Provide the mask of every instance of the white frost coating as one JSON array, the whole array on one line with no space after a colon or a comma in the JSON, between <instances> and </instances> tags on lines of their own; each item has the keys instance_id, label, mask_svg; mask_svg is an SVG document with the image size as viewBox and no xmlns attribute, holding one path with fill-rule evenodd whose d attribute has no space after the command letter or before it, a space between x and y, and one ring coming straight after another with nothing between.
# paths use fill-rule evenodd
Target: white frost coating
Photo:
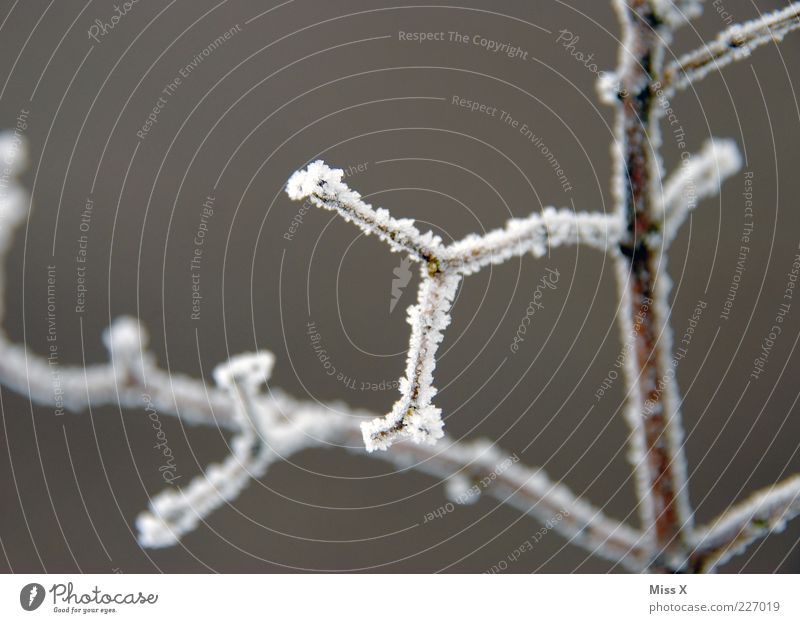
<instances>
[{"instance_id":1,"label":"white frost coating","mask_svg":"<svg viewBox=\"0 0 800 623\"><path fill-rule=\"evenodd\" d=\"M689 497L688 474L688 466L684 451L685 442L682 416L680 410L681 398L677 380L674 374L667 374L659 380L659 386L663 385L662 391L662 403L668 423L664 441L674 462L673 469L675 489L675 501L677 514L686 530L690 531L694 525L694 518ZM671 310L669 302L669 294L673 286L672 279L666 268L667 258L664 258L664 268L654 286L652 310L651 315L655 323L659 323L664 327L659 336L662 347L658 352L659 366L660 370L670 370L673 365L673 356L674 351L673 334L669 321Z\"/></svg>"},{"instance_id":2,"label":"white frost coating","mask_svg":"<svg viewBox=\"0 0 800 623\"><path fill-rule=\"evenodd\" d=\"M26 143L21 136L12 131L5 131L0 134L0 193L8 183L19 175L27 167L27 147Z\"/></svg>"},{"instance_id":3,"label":"white frost coating","mask_svg":"<svg viewBox=\"0 0 800 623\"><path fill-rule=\"evenodd\" d=\"M24 168L27 158L26 143L13 132L1 132L0 137L0 258L4 258L11 243L14 227L20 223L27 213L29 202L28 194L19 183L18 176ZM0 270L0 300L5 296L5 273ZM3 318L4 306L0 304L0 322ZM0 368L4 363L11 364L0 356ZM0 329L0 342L4 341L4 334Z\"/></svg>"},{"instance_id":4,"label":"white frost coating","mask_svg":"<svg viewBox=\"0 0 800 623\"><path fill-rule=\"evenodd\" d=\"M760 18L732 26L719 34L715 40L708 43L699 49L684 55L668 65L665 71L665 81L669 87L680 89L700 80L713 71L748 57L757 48L771 42L780 42L784 36L800 27L800 2L795 2L783 9L764 14Z\"/></svg>"},{"instance_id":5,"label":"white frost coating","mask_svg":"<svg viewBox=\"0 0 800 623\"><path fill-rule=\"evenodd\" d=\"M426 261L441 250L441 238L430 232L423 234L417 230L412 219L394 219L386 209L375 208L361 200L361 195L342 182L343 169L330 169L321 159L309 164L306 169L295 172L288 181L285 191L292 200L300 200L308 198L318 207L338 212L347 222L355 222L367 235L374 234L389 244L393 251L409 253L417 261Z\"/></svg>"},{"instance_id":6,"label":"white frost coating","mask_svg":"<svg viewBox=\"0 0 800 623\"><path fill-rule=\"evenodd\" d=\"M612 71L604 71L599 74L595 83L595 88L600 101L605 104L614 105L619 101L619 96L621 85L618 75Z\"/></svg>"},{"instance_id":7,"label":"white frost coating","mask_svg":"<svg viewBox=\"0 0 800 623\"><path fill-rule=\"evenodd\" d=\"M252 476L259 477L273 463L306 448L325 445L342 445L354 453L360 436L359 421L373 416L338 404L322 405L296 401L273 387L268 395L256 392L271 371L273 358L265 352L234 358L214 375L225 390L208 388L199 380L161 370L146 346L146 334L133 319L115 321L104 336L113 362L85 367L58 366L62 396L56 399L51 366L23 345L12 344L0 330L0 383L30 397L37 404L79 411L89 406L114 405L139 408L145 404L189 423L226 426L235 430L231 455L185 487L155 496L148 511L137 519L143 546L168 546L201 522L213 509L235 498ZM603 556L634 571L649 570L657 553L648 535L610 519L537 468L524 467L486 441L463 443L444 437L433 450L426 444L403 444L376 455L400 467L418 470L445 480L449 496L459 496L471 482L487 482L487 494L543 522L593 554ZM341 183L341 175L315 162L304 175L293 176L287 189L294 199L317 193L315 204L338 212L422 262L426 298L450 297L434 305L448 317L453 295L447 295L445 283L502 257L528 252L541 253L544 244L576 242L607 250L614 242L620 226L602 215L573 215L567 218L555 211L515 222L507 230L493 232L493 238L471 237L449 248L450 257L439 241L427 248L411 243L430 240L414 229L410 221L392 219L385 211L373 210ZM690 532L699 568L711 569L769 532L781 530L789 519L800 514L800 475L750 497L704 528ZM28 196L16 179L25 159L24 142L16 133L0 135L0 263L5 261L13 228L27 215ZM698 169L694 192L716 193L726 167L733 168L734 161L719 143L723 152L707 155L706 165L720 168L709 181L701 176L703 157L690 165ZM776 33L751 31L748 24L734 29L728 47L756 46L771 39ZM678 173L664 192L680 201L674 206L665 199L663 215L677 219L686 206L679 204L688 192ZM442 422L438 411L431 405L407 416L412 428L433 428ZM765 18L780 35L795 28L797 2L784 12ZM653 306L660 318L667 319L666 294L669 288L664 275ZM631 21L622 0L615 1L621 12L626 43L631 43ZM438 345L442 332L423 328L418 334ZM682 443L679 427L671 429L667 443L675 447ZM409 396L433 398L435 389L428 384ZM623 48L619 71L637 60ZM668 1L648 0L667 19ZM622 254L615 255L623 284L627 266ZM700 3L688 0L674 4L687 13ZM667 385L667 406L678 403L678 395ZM618 126L614 150L622 149L622 126ZM2 315L4 273L0 270L0 311ZM419 357L424 369L436 363L432 357ZM701 57L693 70L718 59ZM633 456L646 455L634 439ZM620 198L621 175L615 176L615 191ZM518 239L526 226L528 238L524 244ZM623 326L623 340L631 327L629 319ZM669 347L658 352L663 365ZM627 415L636 422L641 415L634 410ZM628 378L628 391L639 386ZM669 416L678 418L678 410L668 409ZM684 474L678 473L677 483L685 482ZM661 180L657 166L654 179Z\"/></svg>"},{"instance_id":8,"label":"white frost coating","mask_svg":"<svg viewBox=\"0 0 800 623\"><path fill-rule=\"evenodd\" d=\"M3 236L3 240L7 240L11 232L8 226L10 222L15 224L19 218L25 214L25 205L28 200L28 195L24 190L13 184L5 187L0 186L0 224L4 224L0 229L0 236Z\"/></svg>"},{"instance_id":9,"label":"white frost coating","mask_svg":"<svg viewBox=\"0 0 800 623\"><path fill-rule=\"evenodd\" d=\"M623 416L630 430L628 439L627 456L628 461L633 467L633 480L638 506L637 510L643 526L651 526L655 520L655 509L650 494L650 480L647 465L647 447L642 415L639 405L643 403L642 393L638 380L639 372L634 345L634 337L637 330L630 315L620 313L618 317L621 343L627 345L624 354L623 377L625 381L626 400L623 409ZM620 254L615 262L616 274L620 300L619 309L629 309L632 305L631 294L627 283L630 278L630 266ZM654 538L651 531L645 530L645 546L654 548Z\"/></svg>"},{"instance_id":10,"label":"white frost coating","mask_svg":"<svg viewBox=\"0 0 800 623\"><path fill-rule=\"evenodd\" d=\"M660 18L674 29L701 15L702 13L702 0L649 0Z\"/></svg>"},{"instance_id":11,"label":"white frost coating","mask_svg":"<svg viewBox=\"0 0 800 623\"><path fill-rule=\"evenodd\" d=\"M441 256L445 266L466 275L473 273L490 264L501 264L511 258L529 253L537 257L545 256L549 248L570 244L584 245L604 251L615 247L621 232L621 220L616 216L588 213L579 213L547 207L539 214L534 214L524 219L511 219L504 229L493 230L482 236L473 234L446 247Z\"/></svg>"},{"instance_id":12,"label":"white frost coating","mask_svg":"<svg viewBox=\"0 0 800 623\"><path fill-rule=\"evenodd\" d=\"M344 405L320 406L293 401L274 389L268 396L258 390L269 379L274 361L273 353L262 351L237 355L215 368L214 377L231 397L238 430L230 443L231 453L222 462L209 465L203 474L194 478L186 488L164 490L150 501L148 510L140 514L136 521L141 546L153 548L173 546L186 534L194 530L214 511L237 498L251 480L261 478L271 464L285 459L298 451L330 441L341 441L342 434L356 429L355 421L336 412L348 410Z\"/></svg>"},{"instance_id":13,"label":"white frost coating","mask_svg":"<svg viewBox=\"0 0 800 623\"><path fill-rule=\"evenodd\" d=\"M468 505L475 504L480 498L480 488L475 486L473 482L462 473L458 473L445 482L445 494L448 499L455 504Z\"/></svg>"},{"instance_id":14,"label":"white frost coating","mask_svg":"<svg viewBox=\"0 0 800 623\"><path fill-rule=\"evenodd\" d=\"M343 170L330 168L321 161L314 161L304 170L296 171L287 182L286 192L294 200L309 198L319 207L335 211L347 221L354 221L365 233L374 233L389 244L392 250L403 252L424 263L418 295L418 305L409 308L408 322L412 326L405 377L400 380L400 398L386 416L361 425L367 451L386 450L397 439L407 437L418 443L434 443L444 435L441 410L430 403L437 390L432 386L436 352L444 330L450 322L450 307L461 276L472 274L491 264L500 264L514 257L529 253L537 257L545 255L549 248L567 244L580 244L605 251L614 248L620 238L622 227L621 218L597 213L580 213L548 207L526 218L509 220L505 228L494 230L482 236L471 235L446 247L432 234L420 234L409 219L395 219L384 209L376 209L360 200L360 195L341 182Z\"/></svg>"},{"instance_id":15,"label":"white frost coating","mask_svg":"<svg viewBox=\"0 0 800 623\"><path fill-rule=\"evenodd\" d=\"M363 437L367 450L371 452L377 449L385 450L398 438L409 437L418 443L434 443L444 435L440 409L430 404L437 391L433 386L433 372L436 364L435 355L443 336L443 332L450 322L450 309L460 279L459 275L439 274L422 280L418 295L418 304L408 308L408 322L412 327L407 359L406 374L400 382L400 398L387 416L362 424Z\"/></svg>"},{"instance_id":16,"label":"white frost coating","mask_svg":"<svg viewBox=\"0 0 800 623\"><path fill-rule=\"evenodd\" d=\"M247 434L233 438L231 444L232 452L222 463L212 464L206 470L204 475L194 478L186 489L164 491L151 500L148 511L141 513L136 520L139 543L144 547L154 548L174 546L184 534L194 530L213 511L236 498L252 479L262 477L268 466L278 457L267 448L258 453L252 452L252 439Z\"/></svg>"},{"instance_id":17,"label":"white frost coating","mask_svg":"<svg viewBox=\"0 0 800 623\"><path fill-rule=\"evenodd\" d=\"M301 200L311 195L320 191L320 187L335 176L335 182L339 183L344 173L338 174L339 170L330 169L322 160L317 160L308 165L306 169L296 171L289 179L286 186L286 192L291 199L296 201Z\"/></svg>"},{"instance_id":18,"label":"white frost coating","mask_svg":"<svg viewBox=\"0 0 800 623\"><path fill-rule=\"evenodd\" d=\"M226 389L231 389L238 385L250 388L255 388L262 384L267 382L270 377L274 364L274 355L266 350L255 353L244 353L231 357L228 362L216 367L213 374L217 385Z\"/></svg>"},{"instance_id":19,"label":"white frost coating","mask_svg":"<svg viewBox=\"0 0 800 623\"><path fill-rule=\"evenodd\" d=\"M735 555L741 553L753 542L771 533L782 531L788 521L800 515L800 475L796 475L775 485L764 488L728 510L710 524L696 530L694 540L695 549L712 553L708 561L709 566L708 571L725 562Z\"/></svg>"},{"instance_id":20,"label":"white frost coating","mask_svg":"<svg viewBox=\"0 0 800 623\"><path fill-rule=\"evenodd\" d=\"M13 229L26 215L29 202L28 194L19 183L18 176L24 168L27 160L27 151L25 142L12 132L1 132L0 137L0 253L5 253L10 245ZM4 275L0 275L0 296L3 296Z\"/></svg>"},{"instance_id":21,"label":"white frost coating","mask_svg":"<svg viewBox=\"0 0 800 623\"><path fill-rule=\"evenodd\" d=\"M722 184L725 180L739 171L742 165L742 159L735 141L727 139L714 139L707 140L699 153L683 161L679 169L671 175L664 185L661 207L664 221L663 228L663 237L666 244L672 241L691 210L695 208L701 199L719 194Z\"/></svg>"},{"instance_id":22,"label":"white frost coating","mask_svg":"<svg viewBox=\"0 0 800 623\"><path fill-rule=\"evenodd\" d=\"M144 547L161 547L172 546L185 534L193 530L213 511L236 498L252 479L262 477L270 464L279 458L267 442L266 415L259 409L258 388L269 379L274 361L272 353L264 352L246 353L232 357L228 362L218 365L214 371L214 376L219 386L227 390L238 404L236 411L240 432L231 440L231 453L223 462L210 465L204 474L193 479L185 489L164 491L152 500L148 510L136 518L140 544Z\"/></svg>"},{"instance_id":23,"label":"white frost coating","mask_svg":"<svg viewBox=\"0 0 800 623\"><path fill-rule=\"evenodd\" d=\"M140 544L144 547L166 547L174 545L186 534L197 528L213 511L235 500L251 480L263 477L272 464L285 460L303 449L330 444L352 444L358 434L357 422L366 414L348 409L346 405L335 403L327 406L297 401L283 395L279 390L273 390L268 394L251 395L253 410L249 415L240 409L236 412L242 429L231 441L231 453L223 462L210 465L203 474L193 479L187 488L165 490L151 500L148 510L140 514L136 521ZM234 362L234 369L242 362Z\"/></svg>"},{"instance_id":24,"label":"white frost coating","mask_svg":"<svg viewBox=\"0 0 800 623\"><path fill-rule=\"evenodd\" d=\"M102 335L103 342L111 356L116 361L130 363L135 361L146 347L148 343L148 336L135 318L124 316L116 319L108 329Z\"/></svg>"}]
</instances>

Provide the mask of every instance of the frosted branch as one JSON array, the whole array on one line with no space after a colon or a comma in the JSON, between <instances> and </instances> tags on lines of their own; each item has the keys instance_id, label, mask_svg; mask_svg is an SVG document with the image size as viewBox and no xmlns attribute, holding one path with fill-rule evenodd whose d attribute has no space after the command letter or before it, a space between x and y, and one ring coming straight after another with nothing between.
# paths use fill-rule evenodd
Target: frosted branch
<instances>
[{"instance_id":1,"label":"frosted branch","mask_svg":"<svg viewBox=\"0 0 800 623\"><path fill-rule=\"evenodd\" d=\"M702 12L702 8L703 0L650 0L656 15L664 22L668 24L674 29L689 22L690 20L699 16Z\"/></svg>"},{"instance_id":2,"label":"frosted branch","mask_svg":"<svg viewBox=\"0 0 800 623\"><path fill-rule=\"evenodd\" d=\"M539 214L533 214L527 218L510 220L505 228L492 231L482 236L473 234L446 247L441 256L442 261L447 267L466 275L476 272L490 264L501 264L511 258L529 253L536 257L543 257L549 249L568 244L583 245L604 251L614 248L619 241L622 223L618 217L595 213L579 213L547 207Z\"/></svg>"},{"instance_id":3,"label":"frosted branch","mask_svg":"<svg viewBox=\"0 0 800 623\"><path fill-rule=\"evenodd\" d=\"M139 534L138 540L142 547L154 548L169 547L177 544L184 535L196 529L205 518L221 506L234 500L253 478L261 478L271 463L280 458L263 446L256 446L248 434L243 434L233 438L231 442L231 453L223 462L210 465L204 474L193 479L187 488L178 490L165 490L150 501L149 510L142 513L136 518L136 526Z\"/></svg>"},{"instance_id":4,"label":"frosted branch","mask_svg":"<svg viewBox=\"0 0 800 623\"><path fill-rule=\"evenodd\" d=\"M486 492L494 498L546 523L550 520L554 530L573 543L599 556L618 563L630 571L641 572L650 564L650 556L641 533L606 516L602 511L578 497L566 485L552 481L541 468L524 466L515 455L509 455L487 440L458 443L445 436L435 448L426 445L404 444L395 445L388 452L375 455L402 468L410 467L438 478L450 478L446 487L451 488L450 480L458 478L464 491L455 497L456 502L473 501ZM559 512L563 518L555 523L551 521Z\"/></svg>"},{"instance_id":5,"label":"frosted branch","mask_svg":"<svg viewBox=\"0 0 800 623\"><path fill-rule=\"evenodd\" d=\"M780 483L758 491L746 500L732 507L708 525L696 530L694 539L695 549L693 557L700 570L709 571L738 554L744 552L751 543L772 533L782 531L789 520L800 515L800 475L796 475Z\"/></svg>"},{"instance_id":6,"label":"frosted branch","mask_svg":"<svg viewBox=\"0 0 800 623\"><path fill-rule=\"evenodd\" d=\"M548 208L483 235L471 235L446 247L432 232L421 233L410 219L395 219L384 209L372 207L342 181L344 173L317 160L292 176L286 187L288 195L334 212L422 265L417 304L409 308L410 344L399 400L384 418L336 403L325 405L294 400L275 388L263 392L275 359L267 352L235 356L215 370L216 387L206 387L205 381L163 371L148 348L147 333L134 318L117 318L103 335L110 361L85 367L57 365L0 335L0 382L42 405L76 411L99 405L155 409L189 423L222 426L232 431L229 455L184 486L157 494L136 521L143 547L172 546L219 508L236 500L251 480L263 477L271 465L309 447L340 447L443 479L447 493L463 503L484 492L541 521L577 545L635 571L709 571L800 514L800 475L761 491L701 529L693 529L687 483L678 389L669 365L673 351L667 299L670 283L664 268L664 249L699 200L719 192L722 182L742 166L733 142L714 139L663 183L660 156L660 111L656 97L687 85L800 27L800 2L720 33L716 40L664 67L664 49L676 28L701 12L700 0L614 0L624 34L616 72L605 72L599 86L602 99L618 107L614 145L616 210L612 216ZM613 254L619 277L623 336L635 336L625 369L626 416L631 428L630 453L643 527L640 531L614 520L535 467L525 467L487 441L457 442L444 436L442 413L433 403L436 358L461 278L528 253L541 258L553 246L578 244ZM26 161L24 143L17 133L0 134L0 264L4 265L14 228L28 215L29 197L17 179ZM5 271L0 269L0 321L4 313ZM362 440L369 450L387 450L367 455L360 451ZM404 437L416 442L392 444ZM563 518L551 526L551 518L558 514Z\"/></svg>"},{"instance_id":7,"label":"frosted branch","mask_svg":"<svg viewBox=\"0 0 800 623\"><path fill-rule=\"evenodd\" d=\"M147 548L174 545L185 535L198 527L214 510L234 501L253 478L261 478L271 465L307 448L344 446L354 453L362 440L361 423L376 419L376 415L352 409L338 402L327 405L298 401L273 388L266 394L260 389L270 376L274 360L270 353L243 354L216 368L213 376L219 388L207 387L205 382L162 370L148 349L148 335L135 318L123 317L115 320L103 335L111 362L85 367L57 366L57 378L47 360L0 336L0 381L42 405L80 411L90 406L116 405L122 408L151 408L189 423L226 427L234 431L228 457L211 465L184 488L167 490L153 497L148 508L136 520L140 543ZM570 515L553 529L579 545L637 572L647 566L647 553L641 548L639 533L607 517L572 494L565 486L551 481L540 469L517 466L502 472L496 468L510 459L486 442L458 443L444 437L437 446L398 444L388 452L368 455L384 459L403 469L415 469L443 479L468 475L471 480L486 480L485 492L544 522L563 509ZM420 356L438 345L459 276L439 274L424 277L428 284L419 303L425 313L418 314L411 331L420 337L419 362L426 378L431 379L433 359ZM0 135L0 155L7 165L0 180L0 264L4 264L14 227L23 221L28 209L27 195L15 180L24 160L24 143L9 145L9 135ZM441 421L434 418L430 433L441 435ZM420 383L414 397L418 402L426 395ZM428 402L436 390L427 389ZM0 287L6 272L0 269ZM4 298L0 289L0 315ZM60 394L53 393L57 382Z\"/></svg>"},{"instance_id":8,"label":"frosted branch","mask_svg":"<svg viewBox=\"0 0 800 623\"><path fill-rule=\"evenodd\" d=\"M417 230L412 219L394 219L386 209L375 208L361 200L361 195L342 182L343 169L332 169L319 160L310 164L306 169L295 172L288 181L286 188L287 193L292 200L309 199L318 207L336 212L346 221L355 223L366 235L375 234L382 240L388 243L392 250L406 253L418 261L427 263L441 251L441 239L430 232L423 234Z\"/></svg>"},{"instance_id":9,"label":"frosted branch","mask_svg":"<svg viewBox=\"0 0 800 623\"><path fill-rule=\"evenodd\" d=\"M549 248L572 243L581 244L605 251L615 248L621 236L622 222L618 217L595 213L577 213L547 207L539 214L509 221L505 228L494 230L482 236L472 235L445 247L431 234L420 234L409 219L394 219L385 209L376 209L360 200L360 195L341 182L343 170L330 168L321 161L316 161L303 170L295 172L288 181L286 189L288 196L295 200L310 198L319 207L337 212L347 221L355 222L365 233L375 233L395 251L404 252L424 263L417 304L409 308L408 321L412 328L405 375L400 381L400 398L389 413L362 426L365 445L369 451L385 450L398 439L408 437L419 443L435 443L443 434L441 410L430 402L437 392L432 383L436 352L450 321L450 308L461 276L472 274L491 264L500 264L514 257L530 253L536 257L542 257Z\"/></svg>"},{"instance_id":10,"label":"frosted branch","mask_svg":"<svg viewBox=\"0 0 800 623\"><path fill-rule=\"evenodd\" d=\"M748 57L755 49L772 42L780 42L785 35L800 28L800 2L795 2L783 9L777 10L745 23L732 26L719 34L716 39L668 64L664 71L661 87L666 88L681 89L704 78L712 71Z\"/></svg>"},{"instance_id":11,"label":"frosted branch","mask_svg":"<svg viewBox=\"0 0 800 623\"><path fill-rule=\"evenodd\" d=\"M148 511L141 514L136 520L140 544L145 547L163 547L175 545L183 535L193 530L213 511L236 498L252 479L262 477L270 464L279 458L266 442L268 413L260 408L264 401L259 401L259 386L267 382L275 359L270 352L237 355L215 369L214 376L218 386L227 391L235 403L234 413L240 430L231 441L231 454L221 463L209 465L204 474L193 479L187 488L178 490L168 489L151 500ZM126 341L134 350L133 334Z\"/></svg>"},{"instance_id":12,"label":"frosted branch","mask_svg":"<svg viewBox=\"0 0 800 623\"><path fill-rule=\"evenodd\" d=\"M706 142L699 153L682 161L680 168L669 177L664 184L662 200L663 228L663 237L666 245L672 241L688 215L702 199L716 195L720 192L722 183L728 178L738 172L742 165L742 160L738 149L734 141L722 139L711 139Z\"/></svg>"},{"instance_id":13,"label":"frosted branch","mask_svg":"<svg viewBox=\"0 0 800 623\"><path fill-rule=\"evenodd\" d=\"M400 382L401 397L388 415L362 425L365 444L368 451L379 449L384 450L400 437L409 437L418 443L424 442L432 444L443 436L443 423L440 409L434 406L431 402L436 393L433 383L433 372L436 364L435 355L443 336L443 331L450 323L450 309L460 279L459 275L449 275L441 273L422 280L419 290L417 305L408 308L408 322L412 328L407 358L406 375Z\"/></svg>"},{"instance_id":14,"label":"frosted branch","mask_svg":"<svg viewBox=\"0 0 800 623\"><path fill-rule=\"evenodd\" d=\"M674 27L659 13L665 3L646 0L617 0L616 5L623 34L616 74L619 85L615 105L617 110L614 149L615 166L614 189L618 201L617 210L625 225L616 264L621 302L619 320L623 339L633 338L632 348L625 365L626 419L630 427L628 458L633 468L639 512L645 536L660 562L657 568L668 569L682 564L685 555L686 533L691 521L677 386L670 369L669 357L672 351L672 332L668 322L667 298L669 279L665 273L656 233L660 231L662 208L657 192L661 190L660 130L657 99L650 85L662 72L665 45Z\"/></svg>"},{"instance_id":15,"label":"frosted branch","mask_svg":"<svg viewBox=\"0 0 800 623\"><path fill-rule=\"evenodd\" d=\"M0 181L0 260L4 260L11 243L14 229L28 213L29 198L27 193L18 180L19 174L24 170L27 159L27 148L23 140L12 132L1 132L0 137ZM5 271L0 270L0 322L3 318L5 294ZM5 336L0 331L0 338Z\"/></svg>"}]
</instances>

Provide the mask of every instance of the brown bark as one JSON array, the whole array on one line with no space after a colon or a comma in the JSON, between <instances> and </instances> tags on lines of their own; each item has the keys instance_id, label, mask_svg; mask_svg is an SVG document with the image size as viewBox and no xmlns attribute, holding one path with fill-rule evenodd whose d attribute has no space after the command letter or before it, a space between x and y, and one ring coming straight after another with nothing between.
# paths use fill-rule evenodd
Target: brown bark
<instances>
[{"instance_id":1,"label":"brown bark","mask_svg":"<svg viewBox=\"0 0 800 623\"><path fill-rule=\"evenodd\" d=\"M684 528L685 518L681 517L678 497L682 484L675 471L678 466L675 453L681 451L670 443L670 410L664 384L670 382L659 350L665 346L659 341L666 319L659 316L665 306L657 304L665 299L658 281L660 249L657 243L660 223L656 215L656 199L654 189L660 186L655 150L659 140L656 92L650 86L658 81L662 63L662 25L647 0L628 0L626 4L628 25L627 52L634 57L621 62L620 75L619 131L622 139L622 173L624 181L621 200L626 226L620 245L627 270L628 309L621 312L629 314L635 329L635 346L632 354L635 362L636 378L632 380L636 389L629 397L640 419L641 429L632 433L644 436L645 465L638 468L646 470L647 496L641 500L643 521L654 523L642 527L653 534L657 551L666 554L679 554L685 546Z\"/></svg>"}]
</instances>

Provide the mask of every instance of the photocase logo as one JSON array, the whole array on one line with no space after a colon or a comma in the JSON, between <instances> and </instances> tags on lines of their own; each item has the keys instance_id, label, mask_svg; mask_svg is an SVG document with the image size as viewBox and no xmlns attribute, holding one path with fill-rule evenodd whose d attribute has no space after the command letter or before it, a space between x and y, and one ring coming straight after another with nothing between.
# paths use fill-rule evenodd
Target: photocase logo
<instances>
[{"instance_id":1,"label":"photocase logo","mask_svg":"<svg viewBox=\"0 0 800 623\"><path fill-rule=\"evenodd\" d=\"M392 313L403 293L404 288L409 284L412 274L409 268L411 262L410 258L406 257L401 260L400 265L393 270L395 277L392 281L391 297L390 304L390 314Z\"/></svg>"},{"instance_id":2,"label":"photocase logo","mask_svg":"<svg viewBox=\"0 0 800 623\"><path fill-rule=\"evenodd\" d=\"M23 587L20 593L20 603L23 609L27 611L32 611L37 609L42 603L45 597L45 590L43 586L37 583L30 583Z\"/></svg>"}]
</instances>

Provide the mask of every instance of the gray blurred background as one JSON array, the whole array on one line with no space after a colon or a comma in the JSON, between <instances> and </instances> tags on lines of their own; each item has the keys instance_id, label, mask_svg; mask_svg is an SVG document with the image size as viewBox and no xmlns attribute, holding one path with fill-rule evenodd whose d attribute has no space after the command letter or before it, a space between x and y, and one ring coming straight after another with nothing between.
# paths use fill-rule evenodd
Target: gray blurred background
<instances>
[{"instance_id":1,"label":"gray blurred background","mask_svg":"<svg viewBox=\"0 0 800 623\"><path fill-rule=\"evenodd\" d=\"M547 205L608 212L612 110L597 103L594 71L615 65L618 29L608 1L437 1L436 7L358 0L276 2L145 1L134 4L113 28L89 38L95 20L111 23L115 2L14 2L0 1L0 127L12 128L25 110L32 163L23 180L33 193L33 211L9 255L5 327L11 337L41 354L47 351L47 265L57 266L58 343L62 364L106 361L100 333L118 314L138 315L151 332L153 349L163 367L210 380L210 369L230 354L266 347L277 355L273 384L302 399L335 400L382 413L394 402L408 336L404 309L415 299L416 275L390 314L391 285L401 257L326 212L309 211L293 235L285 236L299 209L281 190L291 172L316 157L353 171L347 181L372 201L432 228L448 240L490 229ZM3 387L0 465L0 569L18 572L261 572L301 570L486 571L539 531L539 523L486 497L426 524L423 518L446 502L441 482L417 473L397 473L387 464L333 449L305 451L277 466L175 548L143 552L134 539L133 519L164 486L152 427L143 412L106 407L58 416ZM800 470L798 396L800 302L796 302L759 380L744 388L776 311L800 238L797 210L800 120L794 85L800 75L800 35L792 34L779 49L770 46L674 99L689 151L698 151L709 136L732 137L746 153L745 171L752 172L755 230L739 291L727 322L719 316L735 271L744 217L744 171L725 183L721 199L705 200L681 232L671 251L674 327L681 336L698 301L708 304L677 375L682 388L693 501L701 523L750 492ZM622 519L635 505L625 452L620 380L598 401L594 396L620 352L614 273L607 257L570 246L539 260L525 258L469 277L460 290L438 364L437 383L449 433L458 438L488 437ZM227 452L227 434L212 428L192 428L166 415L161 418L184 483ZM549 533L507 571L600 572L619 570ZM800 521L726 565L725 571L800 572ZM675 53L694 48L725 26L786 3L724 0L676 37ZM559 270L558 288L548 291L518 354L508 350L536 285L547 268ZM191 256L204 202L214 196L203 253L200 319L192 320ZM74 311L81 216L88 197L94 202L88 239L86 307ZM466 33L469 43L399 41L398 31ZM327 376L306 333L313 321L333 364L349 381ZM521 48L515 59L471 43L474 34ZM498 108L496 117L455 106L453 95ZM664 154L668 170L679 161L675 139L666 134ZM151 128L137 137L160 96L165 99ZM568 183L555 174L542 145L558 159ZM205 56L201 51L227 31L228 39ZM524 123L542 140L538 147L520 131ZM500 109L519 122L516 128L500 120ZM563 30L579 38L566 48Z\"/></svg>"}]
</instances>

